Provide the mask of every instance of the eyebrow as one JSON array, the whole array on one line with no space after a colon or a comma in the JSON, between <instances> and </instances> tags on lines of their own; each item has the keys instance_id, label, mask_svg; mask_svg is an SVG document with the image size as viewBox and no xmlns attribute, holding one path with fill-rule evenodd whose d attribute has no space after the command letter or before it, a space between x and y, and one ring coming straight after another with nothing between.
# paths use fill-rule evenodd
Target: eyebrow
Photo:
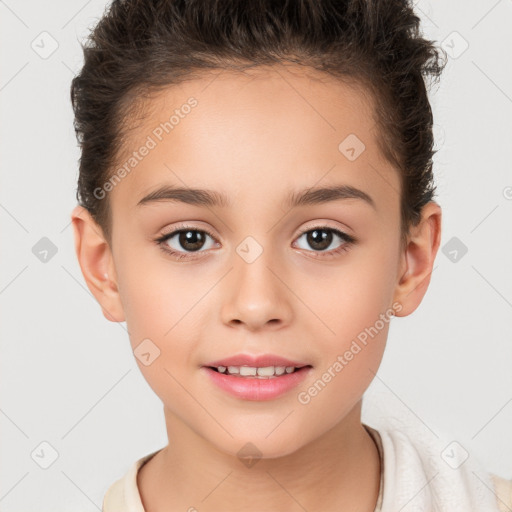
<instances>
[{"instance_id":1,"label":"eyebrow","mask_svg":"<svg viewBox=\"0 0 512 512\"><path fill-rule=\"evenodd\" d=\"M191 205L211 207L221 207L226 208L232 205L226 194L206 189L188 188L176 187L172 185L163 185L142 198L136 205L139 206L154 202L164 201L179 202ZM316 205L344 199L361 199L375 209L376 207L374 200L365 192L352 186L346 185L333 185L333 186L310 188L304 190L291 192L287 197L285 205L291 208L299 206Z\"/></svg>"}]
</instances>

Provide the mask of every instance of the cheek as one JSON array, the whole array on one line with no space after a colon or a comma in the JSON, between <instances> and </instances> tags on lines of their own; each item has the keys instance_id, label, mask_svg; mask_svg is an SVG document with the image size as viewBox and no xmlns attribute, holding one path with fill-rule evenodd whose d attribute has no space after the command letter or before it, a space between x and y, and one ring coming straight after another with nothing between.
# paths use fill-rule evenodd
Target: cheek
<instances>
[{"instance_id":1,"label":"cheek","mask_svg":"<svg viewBox=\"0 0 512 512\"><path fill-rule=\"evenodd\" d=\"M359 401L378 371L384 352L390 323L393 319L392 312L387 301L383 299L388 292L388 287L367 275L358 281L354 275L354 289L346 293L340 290L335 300L327 301L323 304L324 320L332 332L322 328L323 334L315 336L315 353L319 358L313 377L298 391L297 400L304 408L303 412L312 416L321 415L325 424L334 425L347 415Z\"/></svg>"},{"instance_id":2,"label":"cheek","mask_svg":"<svg viewBox=\"0 0 512 512\"><path fill-rule=\"evenodd\" d=\"M195 280L193 270L185 265L181 268L161 255L159 249L146 249L138 252L134 251L119 264L120 270L118 274L120 294L132 343L137 343L139 339L152 337L164 341L171 338L176 328L187 323L187 315L199 298L204 295L208 283Z\"/></svg>"},{"instance_id":3,"label":"cheek","mask_svg":"<svg viewBox=\"0 0 512 512\"><path fill-rule=\"evenodd\" d=\"M392 302L394 287L394 270L398 255L382 242L361 251L343 267L322 276L316 276L317 286L312 287L310 279L308 287L299 291L313 307L319 318L317 333L314 337L316 355L320 358L316 378L321 377L309 394L307 390L304 402L330 403L337 404L339 410L332 410L334 417L341 413L342 408L356 402L373 379L383 356L390 323L393 319Z\"/></svg>"},{"instance_id":4,"label":"cheek","mask_svg":"<svg viewBox=\"0 0 512 512\"><path fill-rule=\"evenodd\" d=\"M205 295L215 282L215 278L209 275L202 279L197 279L197 271L185 264L181 267L159 254L159 250L144 249L133 251L119 263L118 280L131 346L138 365L145 379L159 397L168 396L167 403L179 403L183 398L183 391L178 382L184 382L187 374L197 364L196 355L198 335L204 322L205 310L209 299Z\"/></svg>"},{"instance_id":5,"label":"cheek","mask_svg":"<svg viewBox=\"0 0 512 512\"><path fill-rule=\"evenodd\" d=\"M156 394L167 404L173 404L177 407L185 406L186 399L180 384L185 382L186 373L194 363L192 359L194 352L194 320L196 312L194 305L205 291L188 273L174 270L171 275L169 263L163 259L153 257L145 261L133 254L131 260L124 265L124 272L119 274L120 288L131 347L138 366L146 381Z\"/></svg>"},{"instance_id":6,"label":"cheek","mask_svg":"<svg viewBox=\"0 0 512 512\"><path fill-rule=\"evenodd\" d=\"M320 320L319 327L322 339L327 340L328 346L337 349L341 349L361 332L375 324L379 319L381 314L386 312L391 306L394 290L394 271L398 255L389 249L380 250L376 243L374 248L369 248L350 255L342 266L310 276L304 286L298 293L305 297Z\"/></svg>"}]
</instances>

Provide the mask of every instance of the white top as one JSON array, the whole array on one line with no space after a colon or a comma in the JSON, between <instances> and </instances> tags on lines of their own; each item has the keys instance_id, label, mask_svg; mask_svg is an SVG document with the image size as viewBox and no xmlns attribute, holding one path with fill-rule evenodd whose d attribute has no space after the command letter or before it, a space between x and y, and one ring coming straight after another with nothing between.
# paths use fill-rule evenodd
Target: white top
<instances>
[{"instance_id":1,"label":"white top","mask_svg":"<svg viewBox=\"0 0 512 512\"><path fill-rule=\"evenodd\" d=\"M483 474L475 480L474 469L478 467L465 462L457 468L449 466L441 456L441 451L437 450L438 456L434 458L420 443L415 445L400 431L379 431L365 424L364 426L377 444L381 461L381 478L378 499L374 512L394 512L414 500L416 504L421 503L419 510L440 512L457 510L485 512L510 512L512 508L512 481L491 474L487 476L491 485L485 483ZM137 460L123 477L112 484L105 495L102 508L102 512L145 512L142 503L137 484L137 473L142 466L161 450L157 450ZM433 464L432 475L427 472ZM420 460L423 455L425 460Z\"/></svg>"}]
</instances>

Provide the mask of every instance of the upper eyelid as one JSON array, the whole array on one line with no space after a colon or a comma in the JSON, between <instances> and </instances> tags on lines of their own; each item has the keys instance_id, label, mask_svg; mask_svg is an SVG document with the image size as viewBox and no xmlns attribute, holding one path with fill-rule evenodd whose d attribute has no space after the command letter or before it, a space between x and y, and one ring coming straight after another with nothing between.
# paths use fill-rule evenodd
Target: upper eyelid
<instances>
[{"instance_id":1,"label":"upper eyelid","mask_svg":"<svg viewBox=\"0 0 512 512\"><path fill-rule=\"evenodd\" d=\"M311 225L309 225L304 228L300 230L299 235L301 235L307 232L317 229L323 229L337 231L351 237L352 235L349 234L345 229L338 227L331 226L327 224L320 222L319 223Z\"/></svg>"},{"instance_id":2,"label":"upper eyelid","mask_svg":"<svg viewBox=\"0 0 512 512\"><path fill-rule=\"evenodd\" d=\"M330 231L339 232L338 237L341 233L341 238L345 238L345 243L357 242L357 238L343 229L342 228L330 226L319 221L318 223L304 228L295 236L294 240L315 229L324 229ZM206 228L204 228L185 224L171 229L167 232L157 237L156 241L160 241L165 242L180 232L189 230L192 231L204 232L213 239L215 243L219 243L217 237Z\"/></svg>"},{"instance_id":3,"label":"upper eyelid","mask_svg":"<svg viewBox=\"0 0 512 512\"><path fill-rule=\"evenodd\" d=\"M322 222L321 220L313 224L307 226L303 228L299 231L298 236L315 229L326 229L340 232L351 238L355 238L355 236L351 235L349 231L341 227L327 225L327 221ZM170 229L167 231L162 233L161 237L174 234L181 231L187 230L204 232L212 237L212 238L217 239L216 235L213 234L208 228L204 228L199 226L188 225L187 223L182 224L184 225L179 225Z\"/></svg>"},{"instance_id":4,"label":"upper eyelid","mask_svg":"<svg viewBox=\"0 0 512 512\"><path fill-rule=\"evenodd\" d=\"M203 232L210 236L217 241L217 238L210 230L196 226L183 225L181 226L175 227L164 232L156 239L160 239L173 236L180 232L185 231L194 231Z\"/></svg>"}]
</instances>

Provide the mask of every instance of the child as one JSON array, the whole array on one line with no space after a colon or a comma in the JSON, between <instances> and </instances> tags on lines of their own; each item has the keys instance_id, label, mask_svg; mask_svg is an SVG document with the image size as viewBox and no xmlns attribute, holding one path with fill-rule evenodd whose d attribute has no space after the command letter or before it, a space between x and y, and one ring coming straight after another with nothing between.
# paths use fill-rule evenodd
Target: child
<instances>
[{"instance_id":1,"label":"child","mask_svg":"<svg viewBox=\"0 0 512 512\"><path fill-rule=\"evenodd\" d=\"M381 362L392 317L409 315L418 307L427 289L441 235L441 209L434 200L432 115L425 80L438 78L444 65L434 44L420 36L419 20L406 0L292 0L286 1L130 0L113 2L84 45L85 63L70 90L81 154L76 207L72 214L76 251L85 280L109 321L126 321L138 367L163 404L169 445L136 461L127 474L110 487L103 502L103 512L220 511L360 511L510 511L511 483L484 472L472 459L449 464L440 456L447 443L381 425L372 427L361 422L362 398Z\"/></svg>"}]
</instances>

